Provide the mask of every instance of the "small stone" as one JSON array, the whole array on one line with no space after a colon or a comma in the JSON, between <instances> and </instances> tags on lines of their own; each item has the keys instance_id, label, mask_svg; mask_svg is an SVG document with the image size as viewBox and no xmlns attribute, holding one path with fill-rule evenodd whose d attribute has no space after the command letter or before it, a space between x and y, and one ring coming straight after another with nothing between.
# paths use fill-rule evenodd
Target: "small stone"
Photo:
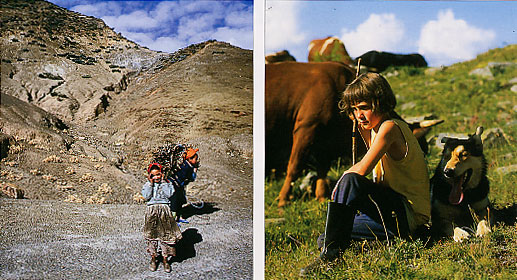
<instances>
[{"instance_id":1,"label":"small stone","mask_svg":"<svg viewBox=\"0 0 517 280\"><path fill-rule=\"evenodd\" d=\"M24 190L23 190L16 185L9 183L0 183L0 188L2 192L6 195L11 198L18 199L23 199L24 197Z\"/></svg>"},{"instance_id":2,"label":"small stone","mask_svg":"<svg viewBox=\"0 0 517 280\"><path fill-rule=\"evenodd\" d=\"M279 224L284 222L287 220L284 218L267 218L269 219L265 219L265 225L267 226L273 224Z\"/></svg>"},{"instance_id":3,"label":"small stone","mask_svg":"<svg viewBox=\"0 0 517 280\"><path fill-rule=\"evenodd\" d=\"M441 133L437 135L436 138L435 146L439 148L439 149L443 149L445 144L441 142L444 137L447 137L461 139L466 140L470 137L469 136L465 134L451 133Z\"/></svg>"},{"instance_id":4,"label":"small stone","mask_svg":"<svg viewBox=\"0 0 517 280\"><path fill-rule=\"evenodd\" d=\"M477 76L489 79L494 79L494 77L488 66L483 68L478 68L473 70L469 72L469 75L473 76Z\"/></svg>"},{"instance_id":5,"label":"small stone","mask_svg":"<svg viewBox=\"0 0 517 280\"><path fill-rule=\"evenodd\" d=\"M492 128L487 130L486 130L484 134L482 136L483 146L486 147L491 147L502 146L508 144L508 141L506 135L502 129L498 128Z\"/></svg>"},{"instance_id":6,"label":"small stone","mask_svg":"<svg viewBox=\"0 0 517 280\"><path fill-rule=\"evenodd\" d=\"M410 102L402 104L400 108L402 109L400 110L405 110L412 109L416 107L416 103L414 102Z\"/></svg>"},{"instance_id":7,"label":"small stone","mask_svg":"<svg viewBox=\"0 0 517 280\"><path fill-rule=\"evenodd\" d=\"M512 165L500 167L496 169L496 171L504 175L507 175L513 173L517 173L517 164L513 165Z\"/></svg>"},{"instance_id":8,"label":"small stone","mask_svg":"<svg viewBox=\"0 0 517 280\"><path fill-rule=\"evenodd\" d=\"M436 73L444 71L447 68L443 66L440 67L432 67L428 68L424 71L425 75L435 75Z\"/></svg>"}]
</instances>

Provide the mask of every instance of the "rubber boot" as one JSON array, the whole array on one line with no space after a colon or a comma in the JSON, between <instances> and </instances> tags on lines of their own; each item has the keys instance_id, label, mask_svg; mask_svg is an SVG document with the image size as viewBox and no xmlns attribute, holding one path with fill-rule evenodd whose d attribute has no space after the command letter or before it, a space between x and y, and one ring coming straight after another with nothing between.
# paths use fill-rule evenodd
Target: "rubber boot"
<instances>
[{"instance_id":1,"label":"rubber boot","mask_svg":"<svg viewBox=\"0 0 517 280\"><path fill-rule=\"evenodd\" d=\"M157 263L156 258L157 258L155 254L151 255L151 260L149 266L149 270L152 271L156 271L157 269Z\"/></svg>"},{"instance_id":2,"label":"rubber boot","mask_svg":"<svg viewBox=\"0 0 517 280\"><path fill-rule=\"evenodd\" d=\"M338 257L341 251L345 249L349 246L351 238L351 233L355 215L355 211L350 207L340 203L333 202L329 202L328 207L323 247L319 257L309 265L300 270L300 276L306 276L312 274L322 263L331 261Z\"/></svg>"},{"instance_id":3,"label":"rubber boot","mask_svg":"<svg viewBox=\"0 0 517 280\"><path fill-rule=\"evenodd\" d=\"M172 272L171 271L171 267L169 263L168 262L168 256L166 255L163 256L163 261L164 271L168 273Z\"/></svg>"}]
</instances>

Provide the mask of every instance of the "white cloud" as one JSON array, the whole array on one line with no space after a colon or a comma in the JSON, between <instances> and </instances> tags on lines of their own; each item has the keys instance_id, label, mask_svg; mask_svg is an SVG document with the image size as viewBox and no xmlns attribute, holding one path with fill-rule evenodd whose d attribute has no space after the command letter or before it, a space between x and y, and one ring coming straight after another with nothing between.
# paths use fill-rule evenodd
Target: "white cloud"
<instances>
[{"instance_id":1,"label":"white cloud","mask_svg":"<svg viewBox=\"0 0 517 280\"><path fill-rule=\"evenodd\" d=\"M238 27L248 27L253 25L253 16L249 16L253 14L252 10L238 10L240 11L235 11L231 12L226 16L225 21L227 26Z\"/></svg>"},{"instance_id":2,"label":"white cloud","mask_svg":"<svg viewBox=\"0 0 517 280\"><path fill-rule=\"evenodd\" d=\"M93 16L99 18L103 16L109 15L111 16L115 15L119 15L122 11L122 7L116 2L100 2L93 4L83 4L74 6L69 9L82 14Z\"/></svg>"},{"instance_id":3,"label":"white cloud","mask_svg":"<svg viewBox=\"0 0 517 280\"><path fill-rule=\"evenodd\" d=\"M306 43L306 34L299 30L298 15L298 10L299 8L297 3L288 1L276 2L270 1L266 1L265 26L265 46L266 52L275 52L284 49L289 49L290 46L302 43Z\"/></svg>"},{"instance_id":4,"label":"white cloud","mask_svg":"<svg viewBox=\"0 0 517 280\"><path fill-rule=\"evenodd\" d=\"M356 30L351 30L343 29L341 38L345 45L349 53L353 58L372 50L395 52L404 38L405 30L404 24L393 14L371 14L367 20L357 26Z\"/></svg>"},{"instance_id":5,"label":"white cloud","mask_svg":"<svg viewBox=\"0 0 517 280\"><path fill-rule=\"evenodd\" d=\"M243 48L253 49L253 6L248 3L233 1L185 1L142 2L126 2L108 1L78 5L70 8L75 11L103 19L107 25L113 28L127 38L151 49L163 51L172 52L189 44L196 43L211 39L221 40Z\"/></svg>"},{"instance_id":6,"label":"white cloud","mask_svg":"<svg viewBox=\"0 0 517 280\"><path fill-rule=\"evenodd\" d=\"M491 30L485 30L471 26L465 21L461 19L456 19L451 9L439 11L437 20L432 20L428 22L422 27L419 42L418 40L419 52L429 61L431 65L444 65L456 62L472 59L479 53L489 49L493 44L495 37L495 32Z\"/></svg>"},{"instance_id":7,"label":"white cloud","mask_svg":"<svg viewBox=\"0 0 517 280\"><path fill-rule=\"evenodd\" d=\"M147 33L139 32L126 32L127 37L139 44L147 47L153 50L167 52L171 53L181 48L186 47L189 43L185 41L170 37L165 37L167 36L162 37L154 38Z\"/></svg>"},{"instance_id":8,"label":"white cloud","mask_svg":"<svg viewBox=\"0 0 517 280\"><path fill-rule=\"evenodd\" d=\"M172 53L173 52L188 45L186 42L169 37L160 37L147 44L148 48L155 50Z\"/></svg>"},{"instance_id":9,"label":"white cloud","mask_svg":"<svg viewBox=\"0 0 517 280\"><path fill-rule=\"evenodd\" d=\"M130 14L123 14L119 16L106 16L102 18L107 25L116 27L117 30L121 31L130 30L147 29L147 30L156 28L160 26L160 22L153 18L149 16L147 12L140 10L131 12Z\"/></svg>"},{"instance_id":10,"label":"white cloud","mask_svg":"<svg viewBox=\"0 0 517 280\"><path fill-rule=\"evenodd\" d=\"M164 1L165 2L160 2L153 11L150 11L150 15L155 19L160 22L170 22L175 20L177 16L173 15L173 11L180 8L178 2Z\"/></svg>"},{"instance_id":11,"label":"white cloud","mask_svg":"<svg viewBox=\"0 0 517 280\"><path fill-rule=\"evenodd\" d=\"M189 17L184 17L180 19L178 29L178 37L194 37L202 32L213 30L215 29L214 27L218 20L219 20L223 17L221 15L209 13L202 13L204 14L199 14L195 16Z\"/></svg>"},{"instance_id":12,"label":"white cloud","mask_svg":"<svg viewBox=\"0 0 517 280\"><path fill-rule=\"evenodd\" d=\"M238 29L225 27L221 27L213 34L213 38L217 40L227 42L233 45L238 46L245 49L253 49L253 32L246 28Z\"/></svg>"}]
</instances>

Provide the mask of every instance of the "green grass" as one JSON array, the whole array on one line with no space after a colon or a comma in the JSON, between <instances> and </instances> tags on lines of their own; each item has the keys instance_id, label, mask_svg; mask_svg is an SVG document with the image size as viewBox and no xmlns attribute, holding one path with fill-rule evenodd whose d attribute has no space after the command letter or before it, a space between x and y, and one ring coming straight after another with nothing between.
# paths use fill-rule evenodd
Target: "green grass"
<instances>
[{"instance_id":1,"label":"green grass","mask_svg":"<svg viewBox=\"0 0 517 280\"><path fill-rule=\"evenodd\" d=\"M517 164L516 145L517 129L517 94L510 91L509 81L517 76L517 66L494 73L494 80L468 75L472 69L485 67L490 62L517 62L517 44L500 49L495 49L479 56L474 60L453 65L432 75L425 75L424 70L409 67L387 70L385 74L396 70L399 74L388 78L397 97L398 105L396 110L405 117L433 114L446 121L431 131L430 136L445 132L473 134L478 126L483 126L485 130L497 127L503 129L509 143L501 146L485 147L484 151L488 164L488 176L491 187L490 199L495 207L502 207L517 202L517 173L502 174L497 168ZM385 241L354 242L341 258L321 268L313 279L517 279L517 228L513 226L494 225L491 234L482 238L472 238L462 243L457 243L448 238L433 244L424 240L395 240L389 244ZM300 268L310 263L318 254L316 239L324 230L326 204L318 202L298 190L301 178L294 183L292 203L279 212L276 199L284 179L283 173L267 177L265 184L265 249L266 257L265 274L268 279L296 279ZM426 158L431 176L439 161L441 150L431 145L430 152ZM334 182L349 165L339 161L334 164L328 176Z\"/></svg>"}]
</instances>

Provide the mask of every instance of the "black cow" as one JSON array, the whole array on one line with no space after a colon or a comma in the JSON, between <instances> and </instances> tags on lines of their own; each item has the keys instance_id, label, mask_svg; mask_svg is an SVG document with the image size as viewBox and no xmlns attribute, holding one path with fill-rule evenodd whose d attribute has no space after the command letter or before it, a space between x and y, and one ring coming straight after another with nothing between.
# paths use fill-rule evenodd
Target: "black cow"
<instances>
[{"instance_id":1,"label":"black cow","mask_svg":"<svg viewBox=\"0 0 517 280\"><path fill-rule=\"evenodd\" d=\"M395 54L387 52L370 51L356 58L355 63L361 57L361 65L367 66L372 71L377 72L381 72L385 70L390 66L404 66L427 67L428 64L422 55L416 53L412 54Z\"/></svg>"}]
</instances>

